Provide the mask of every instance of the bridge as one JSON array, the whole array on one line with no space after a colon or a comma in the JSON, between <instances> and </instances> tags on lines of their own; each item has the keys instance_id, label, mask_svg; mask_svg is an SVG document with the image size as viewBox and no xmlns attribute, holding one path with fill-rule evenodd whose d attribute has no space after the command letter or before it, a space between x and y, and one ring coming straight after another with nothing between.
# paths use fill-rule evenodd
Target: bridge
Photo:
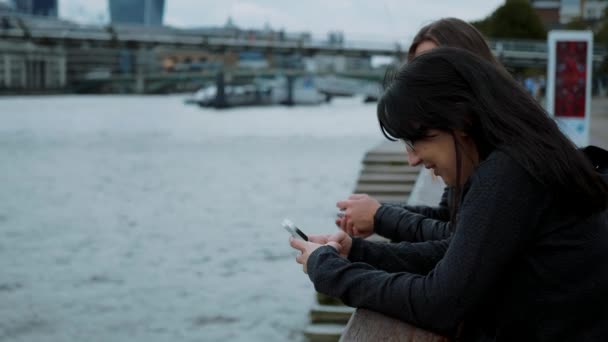
<instances>
[{"instance_id":1,"label":"bridge","mask_svg":"<svg viewBox=\"0 0 608 342\"><path fill-rule=\"evenodd\" d=\"M169 27L143 27L128 25L113 25L103 26L81 25L61 20L35 17L10 15L2 17L0 13L0 38L14 40L24 40L45 45L50 44L85 44L89 46L106 47L120 47L131 48L136 47L151 48L159 46L171 48L180 47L201 48L213 51L223 51L270 50L280 52L297 52L306 55L312 55L320 53L331 54L341 54L359 56L364 55L394 55L399 56L403 54L401 46L397 43L375 42L352 42L332 43L325 41L316 41L305 35L293 37L278 38L271 40L261 40L253 38L243 38L226 36L222 37L214 36L194 30L188 30Z\"/></svg>"},{"instance_id":2,"label":"bridge","mask_svg":"<svg viewBox=\"0 0 608 342\"><path fill-rule=\"evenodd\" d=\"M0 13L0 56L7 49L5 44L21 44L26 47L21 55L4 56L4 64L9 74L13 69L13 75L3 77L0 71L0 87L10 88L16 81L23 80L22 84L30 84L29 79L38 77L32 72L55 70L63 71L66 75L53 78L58 87L75 86L78 90L122 87L127 92L155 92L177 87L182 89L212 80L217 71L217 67L194 71L169 72L162 64L174 58L179 51L198 52L201 60L218 62L221 69L227 69L229 74L252 77L281 69L282 73L303 73L304 67L270 65L266 70L238 70L239 53L254 51L261 54L268 60L275 60L282 56L342 58L368 61L363 67L353 66L344 70L317 71L322 74L328 72L339 73L347 77L378 81L382 79L384 72L369 66L369 59L374 56L387 56L403 60L407 52L399 42L347 41L340 43L316 40L305 34L258 38L249 36L214 33L198 30L187 30L168 27L146 27L119 25L84 25L55 19ZM502 63L511 68L545 68L548 56L546 41L512 40L489 40L492 51ZM595 47L593 58L594 64L599 65L605 58L607 51L605 47ZM10 63L23 63L22 76L15 79L16 68ZM50 83L48 76L41 80L36 80L35 84ZM43 51L53 49L53 60Z\"/></svg>"}]
</instances>

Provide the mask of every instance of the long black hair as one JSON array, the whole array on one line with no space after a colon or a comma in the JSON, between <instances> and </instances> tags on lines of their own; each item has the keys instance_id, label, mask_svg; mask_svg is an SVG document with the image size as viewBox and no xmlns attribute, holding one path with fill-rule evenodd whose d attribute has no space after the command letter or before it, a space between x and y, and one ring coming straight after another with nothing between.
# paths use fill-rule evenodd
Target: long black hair
<instances>
[{"instance_id":1,"label":"long black hair","mask_svg":"<svg viewBox=\"0 0 608 342\"><path fill-rule=\"evenodd\" d=\"M381 129L385 136L391 140L403 139L412 140L423 138L431 128L452 133L460 129L472 138L478 149L480 160L485 159L493 150L500 149L510 156L551 192L561 208L582 217L604 210L608 205L608 187L594 170L591 164L569 139L560 131L556 123L532 97L501 68L466 50L447 47L440 47L418 56L385 79L385 91L378 103L377 113ZM457 172L460 171L461 157L456 146ZM458 177L457 193L462 191ZM454 209L458 209L459 199ZM451 213L454 219L456 213Z\"/></svg>"}]
</instances>

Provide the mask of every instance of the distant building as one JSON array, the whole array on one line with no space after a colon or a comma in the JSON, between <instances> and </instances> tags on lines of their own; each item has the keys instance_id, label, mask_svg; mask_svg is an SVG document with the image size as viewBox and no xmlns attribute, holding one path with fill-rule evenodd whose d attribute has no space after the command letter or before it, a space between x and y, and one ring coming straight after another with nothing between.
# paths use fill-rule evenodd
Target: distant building
<instances>
[{"instance_id":1,"label":"distant building","mask_svg":"<svg viewBox=\"0 0 608 342\"><path fill-rule=\"evenodd\" d=\"M603 15L604 10L608 5L608 0L529 0L532 6L543 22L548 29L557 28L561 25L566 24L575 19L580 19L592 23L601 19Z\"/></svg>"},{"instance_id":2,"label":"distant building","mask_svg":"<svg viewBox=\"0 0 608 342\"><path fill-rule=\"evenodd\" d=\"M0 65L0 92L5 91L38 90L61 89L66 86L66 54L62 47L44 47L29 43L4 41L0 41L0 60L4 61Z\"/></svg>"},{"instance_id":3,"label":"distant building","mask_svg":"<svg viewBox=\"0 0 608 342\"><path fill-rule=\"evenodd\" d=\"M531 0L530 2L546 28L550 29L560 25L560 11L561 5L560 0L545 0L539 1Z\"/></svg>"},{"instance_id":4,"label":"distant building","mask_svg":"<svg viewBox=\"0 0 608 342\"><path fill-rule=\"evenodd\" d=\"M11 3L1 2L0 3L0 13L5 12L12 12L14 9Z\"/></svg>"},{"instance_id":5,"label":"distant building","mask_svg":"<svg viewBox=\"0 0 608 342\"><path fill-rule=\"evenodd\" d=\"M584 19L591 20L598 20L602 19L605 9L608 5L608 1L604 0L598 0L594 1L588 0L586 1L582 1L581 15Z\"/></svg>"},{"instance_id":6,"label":"distant building","mask_svg":"<svg viewBox=\"0 0 608 342\"><path fill-rule=\"evenodd\" d=\"M114 24L132 24L148 26L163 26L163 20L165 0L109 0L111 21Z\"/></svg>"},{"instance_id":7,"label":"distant building","mask_svg":"<svg viewBox=\"0 0 608 342\"><path fill-rule=\"evenodd\" d=\"M560 23L565 24L577 18L582 18L582 10L583 2L580 0L561 0L560 15Z\"/></svg>"},{"instance_id":8,"label":"distant building","mask_svg":"<svg viewBox=\"0 0 608 342\"><path fill-rule=\"evenodd\" d=\"M58 7L57 0L13 0L14 7L17 12L32 15L54 17L58 17Z\"/></svg>"}]
</instances>

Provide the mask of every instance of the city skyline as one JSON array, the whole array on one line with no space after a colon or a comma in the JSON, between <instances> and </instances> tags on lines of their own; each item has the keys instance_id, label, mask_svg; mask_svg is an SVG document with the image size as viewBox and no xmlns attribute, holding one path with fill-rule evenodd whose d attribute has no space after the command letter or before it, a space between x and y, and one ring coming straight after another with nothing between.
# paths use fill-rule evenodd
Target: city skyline
<instances>
[{"instance_id":1,"label":"city skyline","mask_svg":"<svg viewBox=\"0 0 608 342\"><path fill-rule=\"evenodd\" d=\"M330 1L310 0L305 3L286 2L278 0L252 1L229 0L225 1L167 0L165 4L164 24L181 28L223 26L230 17L238 27L245 29L262 29L267 25L276 30L283 29L289 32L311 32L315 37L322 38L332 31L343 31L347 40L364 40L405 41L410 40L419 28L430 21L444 17L454 16L468 21L482 19L504 3L504 0L476 0L460 1L457 6L452 0L439 0L422 2L411 0L387 0L379 2L370 0L340 0ZM59 0L59 14L60 18L88 24L104 24L110 22L109 5L107 0Z\"/></svg>"}]
</instances>

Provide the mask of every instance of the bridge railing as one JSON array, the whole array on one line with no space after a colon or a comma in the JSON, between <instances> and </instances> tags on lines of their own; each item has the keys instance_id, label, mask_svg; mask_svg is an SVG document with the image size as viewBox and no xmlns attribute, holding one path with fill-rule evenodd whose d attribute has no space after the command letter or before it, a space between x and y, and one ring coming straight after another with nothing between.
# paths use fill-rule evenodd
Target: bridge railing
<instances>
[{"instance_id":1,"label":"bridge railing","mask_svg":"<svg viewBox=\"0 0 608 342\"><path fill-rule=\"evenodd\" d=\"M309 35L299 35L285 39L264 37L257 38L250 36L219 37L200 31L179 29L168 27L142 27L130 25L113 25L109 26L95 25L84 25L62 20L25 16L8 15L0 13L0 36L11 38L59 39L109 42L131 42L144 44L229 47L248 48L269 48L295 50L300 49L312 51L341 52L366 52L370 54L387 54L404 53L403 48L400 43L387 41L367 41L349 40L338 43L311 39ZM491 39L488 44L496 55L504 55L515 58L537 58L546 59L548 49L546 41L538 40L498 39ZM596 45L594 49L594 56L596 61L601 61L608 53L607 47Z\"/></svg>"},{"instance_id":2,"label":"bridge railing","mask_svg":"<svg viewBox=\"0 0 608 342\"><path fill-rule=\"evenodd\" d=\"M495 51L510 51L531 52L548 53L548 46L546 41L542 40L531 40L509 39L495 39L489 41L490 48ZM594 55L600 55L605 56L607 52L606 47L602 46L595 45L593 51L594 49Z\"/></svg>"},{"instance_id":3,"label":"bridge railing","mask_svg":"<svg viewBox=\"0 0 608 342\"><path fill-rule=\"evenodd\" d=\"M358 341L363 342L370 341L422 342L449 342L448 338L417 327L373 311L362 309L357 309L350 319L341 337L340 342Z\"/></svg>"}]
</instances>

